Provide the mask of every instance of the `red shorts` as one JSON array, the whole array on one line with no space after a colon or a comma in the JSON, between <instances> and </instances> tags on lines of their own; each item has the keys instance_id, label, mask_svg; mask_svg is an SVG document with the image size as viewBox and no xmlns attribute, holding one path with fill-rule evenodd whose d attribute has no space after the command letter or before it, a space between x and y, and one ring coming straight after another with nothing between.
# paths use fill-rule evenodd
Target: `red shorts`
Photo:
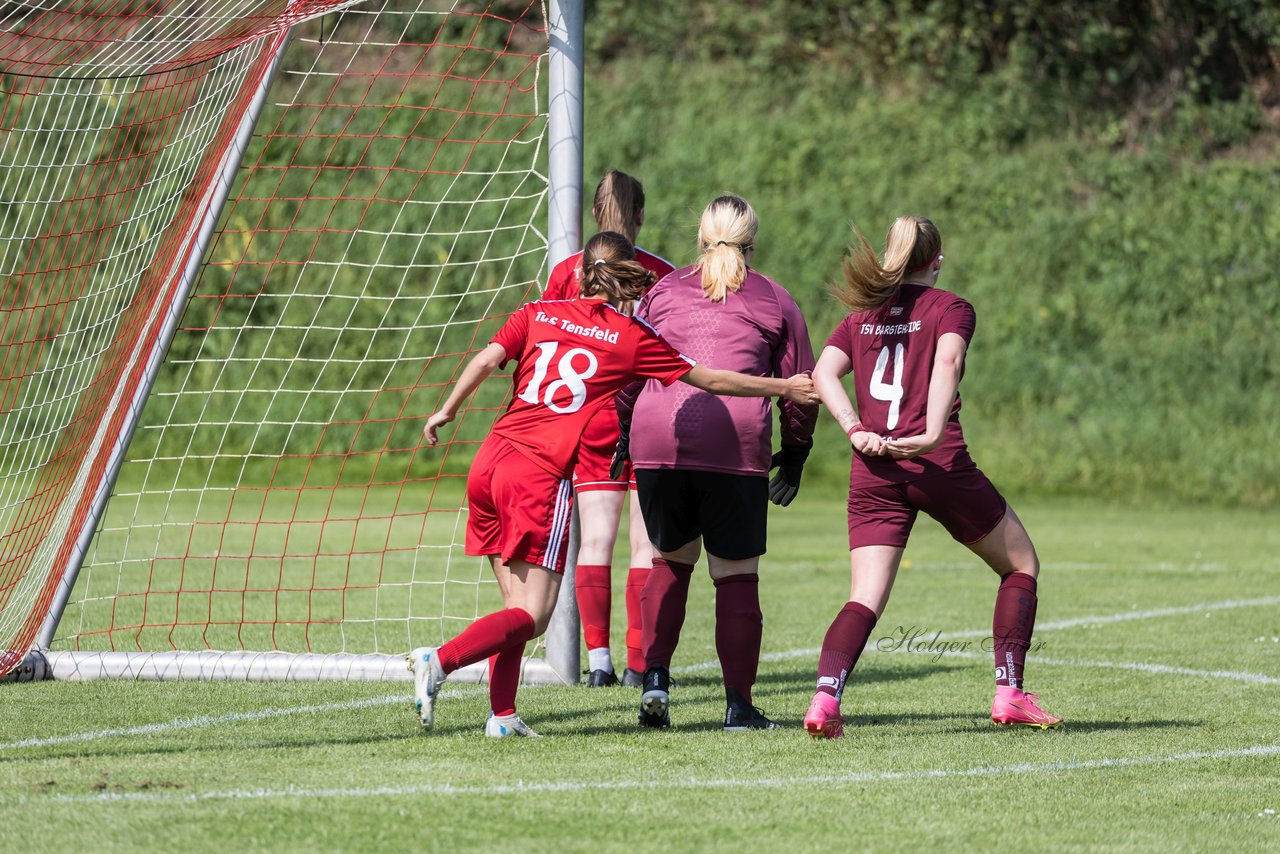
<instances>
[{"instance_id":1,"label":"red shorts","mask_svg":"<svg viewBox=\"0 0 1280 854\"><path fill-rule=\"evenodd\" d=\"M563 573L568 543L573 501L570 481L549 473L528 458L502 437L491 434L483 443L472 464L467 480L468 518L464 551L469 555L500 555L503 561L521 560Z\"/></svg>"},{"instance_id":2,"label":"red shorts","mask_svg":"<svg viewBox=\"0 0 1280 854\"><path fill-rule=\"evenodd\" d=\"M609 404L594 415L588 423L580 443L577 462L573 477L573 487L577 492L598 491L624 491L635 486L629 460L625 466L621 477L618 481L609 477L609 471L615 452L620 433L616 410Z\"/></svg>"},{"instance_id":3,"label":"red shorts","mask_svg":"<svg viewBox=\"0 0 1280 854\"><path fill-rule=\"evenodd\" d=\"M922 510L944 526L954 539L965 545L976 543L992 531L1004 517L1007 507L1006 501L976 465L904 483L851 484L848 503L849 549L873 545L905 547L918 512Z\"/></svg>"}]
</instances>

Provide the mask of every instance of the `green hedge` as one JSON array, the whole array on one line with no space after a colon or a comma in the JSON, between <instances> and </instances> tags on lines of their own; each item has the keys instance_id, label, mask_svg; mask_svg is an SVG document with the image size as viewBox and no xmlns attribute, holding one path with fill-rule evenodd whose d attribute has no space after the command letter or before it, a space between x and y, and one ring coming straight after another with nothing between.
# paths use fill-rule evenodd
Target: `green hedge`
<instances>
[{"instance_id":1,"label":"green hedge","mask_svg":"<svg viewBox=\"0 0 1280 854\"><path fill-rule=\"evenodd\" d=\"M641 243L681 264L692 260L697 215L708 200L724 190L742 193L758 208L763 224L755 263L797 295L819 346L842 314L824 287L836 274L852 220L877 242L898 213L928 214L943 230L947 260L942 284L973 300L980 320L963 387L966 429L978 460L1005 489L1268 506L1280 502L1280 334L1280 294L1272 272L1280 268L1280 158L1203 157L1182 138L1151 136L1149 148L1121 150L1099 138L1064 132L1062 100L1046 99L997 71L957 87L933 82L892 90L847 77L843 68L814 65L796 73L753 77L751 58L683 61L674 75L664 63L625 55L591 70L587 102L587 181L615 166L643 179L649 202ZM813 477L842 478L846 456L839 433L827 425L820 437Z\"/></svg>"},{"instance_id":2,"label":"green hedge","mask_svg":"<svg viewBox=\"0 0 1280 854\"><path fill-rule=\"evenodd\" d=\"M1078 3L873 0L862 4L760 0L733 3L601 0L588 4L587 184L612 166L634 173L647 184L649 204L641 242L680 264L692 261L697 216L709 198L726 190L746 195L762 215L757 265L797 295L819 345L842 314L827 294L854 221L876 240L898 213L931 215L943 230L948 260L942 284L973 300L980 320L964 385L965 425L977 459L1007 492L1067 492L1139 500L1205 501L1262 507L1280 504L1278 299L1272 271L1280 268L1280 161L1275 152L1277 15L1262 4L1210 0L1137 10L1093 0ZM369 291L353 272L314 310L350 315L367 335L310 332L309 349L324 354L366 351L370 332L403 328L424 309L410 300L386 309L351 300ZM269 297L221 299L230 284L211 272L183 325L203 326L215 315L265 327L303 327L282 302ZM218 389L274 388L261 374L283 370L254 351L223 353L225 364L189 364L202 339L179 336L161 391L181 384L183 371L217 371ZM351 162L343 159L314 188L305 208L270 210L270 222L328 221L322 197L337 198ZM848 456L840 436L825 417L808 480L839 483ZM246 416L217 439L224 450L248 454L286 428ZM417 429L394 415L429 411L439 388L379 397L389 431ZM173 398L160 398L149 418L196 423L201 412L160 412ZM283 127L263 162L288 163L293 154ZM333 430L333 442L361 449L387 443L387 436L351 437ZM403 263L433 248L389 246L383 261ZM343 467L342 478L369 478L370 455ZM413 117L388 114L385 125L393 132ZM443 351L464 351L474 329L459 328L464 341ZM267 252L217 244L213 253ZM318 439L300 433L290 439L314 448ZM433 367L450 377L456 358ZM258 211L231 211L252 222Z\"/></svg>"}]
</instances>

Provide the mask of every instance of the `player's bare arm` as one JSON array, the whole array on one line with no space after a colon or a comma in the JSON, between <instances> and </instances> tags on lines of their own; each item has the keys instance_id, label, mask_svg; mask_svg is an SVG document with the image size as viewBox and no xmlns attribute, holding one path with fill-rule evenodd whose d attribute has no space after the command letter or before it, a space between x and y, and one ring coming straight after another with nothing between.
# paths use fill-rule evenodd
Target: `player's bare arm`
<instances>
[{"instance_id":1,"label":"player's bare arm","mask_svg":"<svg viewBox=\"0 0 1280 854\"><path fill-rule=\"evenodd\" d=\"M506 350L501 344L490 343L469 362L441 408L429 417L423 431L428 443L435 446L438 442L437 428L453 420L461 403L469 397L483 381L495 371L506 359Z\"/></svg>"},{"instance_id":2,"label":"player's bare arm","mask_svg":"<svg viewBox=\"0 0 1280 854\"><path fill-rule=\"evenodd\" d=\"M782 397L800 404L815 404L819 402L819 397L811 378L801 373L786 379L746 375L733 371L712 369L696 365L680 379L684 382L714 394L730 396L759 397Z\"/></svg>"},{"instance_id":3,"label":"player's bare arm","mask_svg":"<svg viewBox=\"0 0 1280 854\"><path fill-rule=\"evenodd\" d=\"M814 382L823 404L833 415L849 439L852 446L861 453L871 456L882 456L886 450L883 437L863 429L856 412L841 379L852 371L852 362L848 355L836 347L829 346L824 348L814 369Z\"/></svg>"},{"instance_id":4,"label":"player's bare arm","mask_svg":"<svg viewBox=\"0 0 1280 854\"><path fill-rule=\"evenodd\" d=\"M940 443L957 394L958 384L963 371L964 359L967 344L962 336L954 333L944 333L938 340L930 381L926 414L926 432L920 435L893 440L886 442L886 452L895 459L908 459L934 450Z\"/></svg>"}]
</instances>

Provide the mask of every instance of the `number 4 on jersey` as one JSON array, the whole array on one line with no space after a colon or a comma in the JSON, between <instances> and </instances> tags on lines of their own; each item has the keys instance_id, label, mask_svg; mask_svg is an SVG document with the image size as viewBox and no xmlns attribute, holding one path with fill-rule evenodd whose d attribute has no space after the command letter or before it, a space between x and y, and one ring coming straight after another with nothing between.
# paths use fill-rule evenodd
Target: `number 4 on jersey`
<instances>
[{"instance_id":1,"label":"number 4 on jersey","mask_svg":"<svg viewBox=\"0 0 1280 854\"><path fill-rule=\"evenodd\" d=\"M595 355L588 350L581 348L570 348L560 359L556 367L559 378L547 385L543 403L554 412L564 414L577 411L584 405L586 398L585 380L595 375L599 365ZM558 347L558 342L543 342L536 345L540 352L534 364L534 373L525 389L517 397L531 404L538 404L540 391ZM553 398L562 387L572 395L570 400L564 407L555 403ZM585 356L587 361L586 371L579 372L573 368L573 358L579 355Z\"/></svg>"},{"instance_id":2,"label":"number 4 on jersey","mask_svg":"<svg viewBox=\"0 0 1280 854\"><path fill-rule=\"evenodd\" d=\"M889 358L889 346L885 346L880 352L870 381L869 392L876 399L889 402L889 409L886 421L886 429L892 431L898 423L900 412L900 403L904 393L902 378L904 366L904 345L900 343L894 345L894 359L893 378L891 384L883 381Z\"/></svg>"}]
</instances>

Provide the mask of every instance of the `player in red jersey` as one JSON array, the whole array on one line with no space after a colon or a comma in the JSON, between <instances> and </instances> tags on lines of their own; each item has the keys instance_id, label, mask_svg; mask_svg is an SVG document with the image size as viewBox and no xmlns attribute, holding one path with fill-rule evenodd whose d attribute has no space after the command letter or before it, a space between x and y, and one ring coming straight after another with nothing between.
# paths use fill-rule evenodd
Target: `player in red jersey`
<instances>
[{"instance_id":1,"label":"player in red jersey","mask_svg":"<svg viewBox=\"0 0 1280 854\"><path fill-rule=\"evenodd\" d=\"M611 405L617 390L642 377L668 384L680 380L719 394L765 397L779 395L805 402L817 402L812 383L805 375L784 379L755 377L698 366L674 350L646 324L620 312L617 306L633 303L652 282L652 274L635 263L633 247L621 234L595 234L584 249L583 299L530 303L516 311L488 345L470 361L439 411L430 416L423 431L430 445L438 442L437 429L454 418L459 407L490 373L514 359L513 399L480 448L468 474L467 554L489 556L506 608L474 621L467 629L438 648L418 647L410 655L419 720L425 729L434 725L434 700L446 676L457 668L489 658L492 713L486 725L487 736L535 735L516 714L515 699L524 644L544 632L555 605L565 558L572 503L570 480L583 430L601 406Z\"/></svg>"},{"instance_id":2,"label":"player in red jersey","mask_svg":"<svg viewBox=\"0 0 1280 854\"><path fill-rule=\"evenodd\" d=\"M923 509L1000 575L993 620L996 690L991 715L995 723L1055 727L1062 720L1038 708L1038 697L1024 692L1023 671L1034 623L1039 562L1033 544L1017 515L970 458L959 421L958 385L963 374L965 353L976 324L972 306L957 295L935 287L943 261L941 237L934 223L922 217L899 217L889 231L882 265L861 232L844 263L845 286L835 293L852 311L830 336L813 374L823 401L845 431L853 448L848 516L852 584L849 600L828 629L819 659L817 690L803 723L813 737L838 738L843 732L840 702L846 680L886 604L916 515ZM853 373L856 411L840 379Z\"/></svg>"},{"instance_id":3,"label":"player in red jersey","mask_svg":"<svg viewBox=\"0 0 1280 854\"><path fill-rule=\"evenodd\" d=\"M573 482L580 525L580 541L575 570L575 591L588 657L587 687L601 687L619 684L609 647L612 597L611 564L622 507L629 488L635 489L629 465L619 470L617 478L610 475L610 465L619 437L618 419L613 407L604 407L589 423L583 435ZM626 634L627 664L620 681L624 686L639 687L645 663L641 651L641 616L640 593L651 569L653 553L636 500L630 502L630 560L626 583L627 630ZM618 232L634 243L644 220L644 190L638 179L613 169L597 184L591 213L601 231ZM582 252L567 257L553 268L543 295L543 300L576 299L580 294ZM636 261L660 279L675 269L669 262L637 246Z\"/></svg>"}]
</instances>

